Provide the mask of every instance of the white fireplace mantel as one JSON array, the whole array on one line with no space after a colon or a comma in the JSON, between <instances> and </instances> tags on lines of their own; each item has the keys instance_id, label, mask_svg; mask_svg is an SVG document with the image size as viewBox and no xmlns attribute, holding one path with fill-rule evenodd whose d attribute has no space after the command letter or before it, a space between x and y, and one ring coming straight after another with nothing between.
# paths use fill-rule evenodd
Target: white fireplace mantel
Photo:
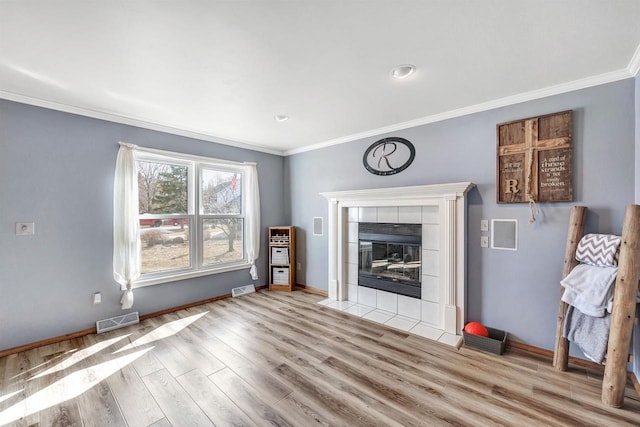
<instances>
[{"instance_id":1,"label":"white fireplace mantel","mask_svg":"<svg viewBox=\"0 0 640 427\"><path fill-rule=\"evenodd\" d=\"M347 221L349 208L385 207L437 207L437 215L441 230L441 265L440 278L442 285L442 330L451 334L460 335L465 322L466 238L466 195L475 185L470 182L453 183L329 192L319 193L328 200L328 292L329 298L340 301L345 300L347 295L347 270L345 266L347 237Z\"/></svg>"}]
</instances>

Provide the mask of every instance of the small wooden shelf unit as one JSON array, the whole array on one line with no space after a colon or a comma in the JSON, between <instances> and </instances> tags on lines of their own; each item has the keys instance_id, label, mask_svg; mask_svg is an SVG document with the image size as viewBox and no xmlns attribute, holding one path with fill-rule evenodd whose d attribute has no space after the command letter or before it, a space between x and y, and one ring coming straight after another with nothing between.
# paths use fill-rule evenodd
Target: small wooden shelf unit
<instances>
[{"instance_id":1,"label":"small wooden shelf unit","mask_svg":"<svg viewBox=\"0 0 640 427\"><path fill-rule=\"evenodd\" d=\"M269 228L268 238L269 242L269 291L293 291L295 284L295 274L296 268L295 255L296 251L295 246L295 226L274 226Z\"/></svg>"}]
</instances>

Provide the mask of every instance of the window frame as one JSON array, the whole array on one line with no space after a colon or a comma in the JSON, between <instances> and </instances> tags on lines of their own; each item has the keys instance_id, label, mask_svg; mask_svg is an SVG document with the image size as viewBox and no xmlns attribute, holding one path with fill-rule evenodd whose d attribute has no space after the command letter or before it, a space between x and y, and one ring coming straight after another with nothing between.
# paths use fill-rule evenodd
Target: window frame
<instances>
[{"instance_id":1,"label":"window frame","mask_svg":"<svg viewBox=\"0 0 640 427\"><path fill-rule=\"evenodd\" d=\"M246 204L248 187L243 163L222 160L179 153L161 152L157 150L138 150L136 154L136 169L139 161L155 162L187 166L187 214L138 214L138 225L140 219L157 219L187 218L189 222L189 244L190 266L186 268L179 268L141 274L133 283L133 288L141 287L232 271L252 268L248 261L246 235L246 224L250 213L246 211ZM242 259L235 261L217 264L204 264L204 220L231 216L241 218L243 223L242 238ZM240 175L241 196L240 215L205 215L201 205L201 186L203 169L236 173Z\"/></svg>"},{"instance_id":2,"label":"window frame","mask_svg":"<svg viewBox=\"0 0 640 427\"><path fill-rule=\"evenodd\" d=\"M204 266L204 243L205 241L203 237L205 220L211 219L232 218L238 218L242 220L242 262L247 262L248 257L246 251L245 233L246 229L246 196L245 192L247 188L245 183L246 177L243 170L239 167L234 168L227 165L219 165L208 162L200 162L197 166L197 170L198 183L196 187L198 199L196 203L196 209L198 217L197 223L200 240L197 242L199 246L198 261L198 265L207 268L211 265ZM238 173L240 175L241 195L240 214L205 214L203 209L202 190L201 186L204 169L214 170L220 172ZM219 264L219 266L230 264L240 263L241 261L231 262L232 263Z\"/></svg>"}]
</instances>

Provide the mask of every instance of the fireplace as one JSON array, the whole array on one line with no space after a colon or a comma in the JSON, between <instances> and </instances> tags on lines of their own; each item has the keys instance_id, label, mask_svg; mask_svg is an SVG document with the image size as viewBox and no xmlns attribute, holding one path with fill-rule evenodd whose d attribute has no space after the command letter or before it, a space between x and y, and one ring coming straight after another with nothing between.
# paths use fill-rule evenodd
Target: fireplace
<instances>
[{"instance_id":1,"label":"fireplace","mask_svg":"<svg viewBox=\"0 0 640 427\"><path fill-rule=\"evenodd\" d=\"M468 182L328 192L320 193L328 200L328 298L338 301L348 300L389 312L416 319L444 332L443 336L460 345L462 327L465 323L465 273L467 193L475 185ZM382 224L420 224L422 228L422 239L420 257L421 281L421 299L364 286L359 283L359 267L361 255L359 251L360 224L368 222ZM412 249L403 248L402 252L385 250L387 262L397 260L397 270L402 270L404 276L397 283L412 277L407 264L415 261L405 261L405 253L413 255ZM373 271L373 242L371 248L371 266ZM394 257L394 253L403 255Z\"/></svg>"},{"instance_id":2,"label":"fireplace","mask_svg":"<svg viewBox=\"0 0 640 427\"><path fill-rule=\"evenodd\" d=\"M358 285L416 298L421 298L421 252L422 228L420 224L401 224L367 223L359 223Z\"/></svg>"}]
</instances>

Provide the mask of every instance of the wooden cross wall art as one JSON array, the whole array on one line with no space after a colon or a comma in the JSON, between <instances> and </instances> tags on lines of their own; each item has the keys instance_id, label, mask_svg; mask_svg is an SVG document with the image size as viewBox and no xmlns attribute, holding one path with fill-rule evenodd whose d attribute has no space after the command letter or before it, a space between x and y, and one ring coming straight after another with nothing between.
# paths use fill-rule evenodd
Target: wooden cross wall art
<instances>
[{"instance_id":1,"label":"wooden cross wall art","mask_svg":"<svg viewBox=\"0 0 640 427\"><path fill-rule=\"evenodd\" d=\"M573 202L572 169L572 110L514 121L497 125L497 203L563 202Z\"/></svg>"}]
</instances>

